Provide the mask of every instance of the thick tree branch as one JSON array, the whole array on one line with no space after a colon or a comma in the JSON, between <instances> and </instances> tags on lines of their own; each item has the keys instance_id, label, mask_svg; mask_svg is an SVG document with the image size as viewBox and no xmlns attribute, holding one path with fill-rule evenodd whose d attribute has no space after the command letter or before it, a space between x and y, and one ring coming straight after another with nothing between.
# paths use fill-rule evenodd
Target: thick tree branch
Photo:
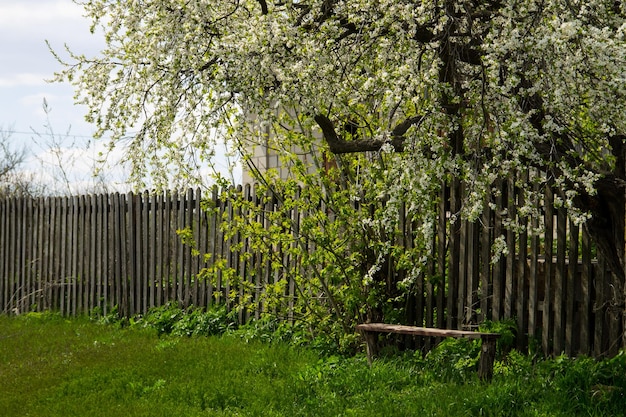
<instances>
[{"instance_id":1,"label":"thick tree branch","mask_svg":"<svg viewBox=\"0 0 626 417\"><path fill-rule=\"evenodd\" d=\"M322 131L324 138L328 144L331 152L335 154L356 153L374 151L379 151L384 144L388 143L393 147L396 152L402 152L404 149L405 134L411 126L418 124L424 118L420 116L411 117L400 123L391 131L391 140L385 140L363 139L351 141L347 141L339 137L336 132L333 122L326 116L319 114L313 117L320 127Z\"/></svg>"},{"instance_id":2,"label":"thick tree branch","mask_svg":"<svg viewBox=\"0 0 626 417\"><path fill-rule=\"evenodd\" d=\"M219 61L219 57L215 57L213 58L198 68L198 72L202 72L205 71L211 67Z\"/></svg>"}]
</instances>

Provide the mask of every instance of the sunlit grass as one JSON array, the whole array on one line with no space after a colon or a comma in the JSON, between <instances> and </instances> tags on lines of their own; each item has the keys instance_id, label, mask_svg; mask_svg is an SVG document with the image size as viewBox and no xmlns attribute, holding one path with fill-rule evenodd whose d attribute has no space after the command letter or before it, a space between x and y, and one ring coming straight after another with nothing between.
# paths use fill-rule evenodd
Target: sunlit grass
<instances>
[{"instance_id":1,"label":"sunlit grass","mask_svg":"<svg viewBox=\"0 0 626 417\"><path fill-rule=\"evenodd\" d=\"M497 364L493 383L479 382L474 372L455 374L458 364L444 361L455 351L460 354L467 349L452 344L431 357L408 355L377 361L370 369L364 356L349 358L320 356L312 350L294 347L281 343L245 343L237 332L220 337L176 337L158 334L156 330L136 326L129 329L95 323L86 319L67 320L55 315L46 314L12 318L0 316L0 416L423 416L590 416L623 415L624 406L626 361L623 357L600 364L590 360L557 359L536 364L526 356L516 354Z\"/></svg>"},{"instance_id":2,"label":"sunlit grass","mask_svg":"<svg viewBox=\"0 0 626 417\"><path fill-rule=\"evenodd\" d=\"M234 338L158 338L154 331L136 329L124 330L80 320L67 321L59 317L0 318L2 360L0 366L0 414L4 416L100 415L105 416L128 415L207 415L205 411L212 411L214 415L250 414L245 410L272 410L272 406L293 402L292 376L309 363L316 360L312 352L291 350L286 346L262 347L255 344L245 344Z\"/></svg>"}]
</instances>

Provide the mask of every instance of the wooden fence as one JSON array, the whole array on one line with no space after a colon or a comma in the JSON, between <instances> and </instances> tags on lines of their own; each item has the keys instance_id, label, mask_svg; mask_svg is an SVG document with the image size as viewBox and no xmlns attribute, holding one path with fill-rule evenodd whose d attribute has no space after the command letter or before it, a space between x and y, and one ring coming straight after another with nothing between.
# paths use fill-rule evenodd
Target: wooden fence
<instances>
[{"instance_id":1,"label":"wooden fence","mask_svg":"<svg viewBox=\"0 0 626 417\"><path fill-rule=\"evenodd\" d=\"M198 233L194 237L201 245L197 250L203 253L213 253L217 250L225 250L216 216L208 216L200 207L202 196L200 191L189 190L187 194L119 194L30 199L9 199L0 203L0 253L4 261L0 267L0 309L5 312L21 312L33 309L53 309L72 315L98 310L105 314L114 305L124 317L144 313L151 307L177 300L186 305L208 305L214 298L213 291L221 291L194 278L205 265L200 256L195 256L191 247L182 243L176 231L190 226ZM218 201L216 194L212 200Z\"/></svg>"},{"instance_id":2,"label":"wooden fence","mask_svg":"<svg viewBox=\"0 0 626 417\"><path fill-rule=\"evenodd\" d=\"M229 249L238 243L235 237L226 237L219 227L222 216L233 216L233 205L219 197L216 189L204 197L198 189L182 194L115 194L49 198L0 200L0 312L12 314L35 310L54 309L69 315L99 311L107 314L115 305L124 316L144 313L151 307L175 300L185 305L207 306L231 292L227 278L211 282L197 278L198 272L214 259L223 258L237 274L252 280L248 297L258 301L270 273L264 266L268 263L256 253L244 263ZM551 190L546 190L543 199L543 234L530 236L524 231L517 234L504 228L501 213L506 209L511 215L522 202L512 181L503 181L503 191L483 214L479 222L458 221L451 225L448 215L459 211L461 187L457 182L442 190L439 221L433 243L434 252L426 274L418 278L409 308L411 323L442 328L470 328L484 320L517 319L520 348L535 343L547 354L587 354L598 356L615 354L622 345L621 312L610 307L614 286L601 258L597 258L588 235L570 220L564 208L555 209ZM506 255L491 263L493 241L500 235L505 236ZM185 228L190 229L197 246L184 245L176 231ZM402 220L400 233L410 246L411 223ZM202 198L212 201L215 211L201 210ZM258 310L240 313L241 321L260 313L260 304ZM285 298L295 298L294 285L287 285ZM242 190L253 199L251 187ZM196 253L211 254L210 260Z\"/></svg>"}]
</instances>

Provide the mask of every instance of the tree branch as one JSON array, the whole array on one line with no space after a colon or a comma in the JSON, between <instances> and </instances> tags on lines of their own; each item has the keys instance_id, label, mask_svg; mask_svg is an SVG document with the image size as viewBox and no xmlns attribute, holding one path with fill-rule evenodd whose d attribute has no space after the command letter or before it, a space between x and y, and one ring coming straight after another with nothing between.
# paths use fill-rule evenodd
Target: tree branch
<instances>
[{"instance_id":1,"label":"tree branch","mask_svg":"<svg viewBox=\"0 0 626 417\"><path fill-rule=\"evenodd\" d=\"M339 137L336 132L333 122L326 116L319 114L313 118L321 128L324 138L328 144L331 152L335 154L356 153L360 152L379 151L384 144L388 143L393 147L396 152L402 152L404 149L405 134L411 126L418 124L423 118L423 116L417 116L409 118L398 124L391 132L391 140L385 140L363 139L352 141L347 141Z\"/></svg>"}]
</instances>

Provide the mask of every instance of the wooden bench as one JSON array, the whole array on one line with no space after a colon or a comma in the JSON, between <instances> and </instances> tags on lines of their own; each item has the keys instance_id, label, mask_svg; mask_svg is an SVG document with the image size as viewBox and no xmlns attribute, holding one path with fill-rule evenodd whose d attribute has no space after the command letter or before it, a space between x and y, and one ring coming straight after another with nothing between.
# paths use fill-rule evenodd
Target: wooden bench
<instances>
[{"instance_id":1,"label":"wooden bench","mask_svg":"<svg viewBox=\"0 0 626 417\"><path fill-rule=\"evenodd\" d=\"M381 323L366 323L357 325L356 328L363 336L367 345L367 354L369 364L378 355L378 333L391 333L430 337L437 337L441 338L446 337L478 339L482 340L480 359L479 358L478 375L481 380L490 380L493 375L493 367L496 351L496 342L500 335L495 333L484 333L471 331L451 330L400 325L396 325Z\"/></svg>"}]
</instances>

